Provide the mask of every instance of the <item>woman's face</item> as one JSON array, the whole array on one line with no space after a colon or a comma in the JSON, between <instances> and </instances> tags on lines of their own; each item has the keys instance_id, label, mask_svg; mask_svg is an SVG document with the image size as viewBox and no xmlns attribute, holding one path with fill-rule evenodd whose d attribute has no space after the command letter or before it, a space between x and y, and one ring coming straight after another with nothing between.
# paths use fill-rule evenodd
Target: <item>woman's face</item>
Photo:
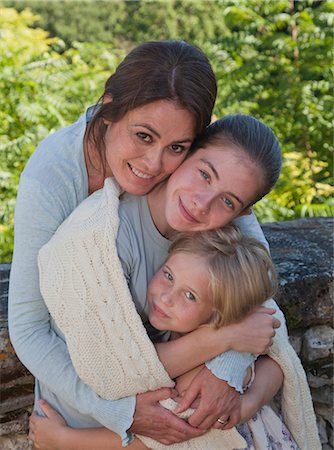
<instances>
[{"instance_id":1,"label":"woman's face","mask_svg":"<svg viewBox=\"0 0 334 450\"><path fill-rule=\"evenodd\" d=\"M155 275L149 284L147 297L149 308L149 321L157 330L168 330L183 333L189 332L197 328L201 325L209 321L212 315L213 308L208 279L207 259L203 256L199 256L182 252L178 252L171 255L163 266Z\"/></svg>"},{"instance_id":2,"label":"woman's face","mask_svg":"<svg viewBox=\"0 0 334 450\"><path fill-rule=\"evenodd\" d=\"M195 154L188 158L169 179L166 188L166 195L165 214L168 225L173 229L179 231L200 231L213 229L227 224L241 213L244 208L252 203L263 187L262 171L248 158L244 151L228 147L220 148L209 146L204 149L197 150Z\"/></svg>"},{"instance_id":3,"label":"woman's face","mask_svg":"<svg viewBox=\"0 0 334 450\"><path fill-rule=\"evenodd\" d=\"M195 135L195 122L191 113L172 101L160 100L129 111L121 120L115 123L106 122L108 126L105 136L107 171L107 176L114 176L124 191L134 195L142 195L147 193L157 184L169 176L185 159Z\"/></svg>"}]
</instances>

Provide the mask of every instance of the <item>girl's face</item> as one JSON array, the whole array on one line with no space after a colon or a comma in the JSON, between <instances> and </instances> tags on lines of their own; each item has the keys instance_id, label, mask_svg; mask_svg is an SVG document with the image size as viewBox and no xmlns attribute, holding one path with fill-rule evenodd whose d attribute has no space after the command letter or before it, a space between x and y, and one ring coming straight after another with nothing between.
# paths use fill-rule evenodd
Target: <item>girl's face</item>
<instances>
[{"instance_id":1,"label":"girl's face","mask_svg":"<svg viewBox=\"0 0 334 450\"><path fill-rule=\"evenodd\" d=\"M197 328L210 320L213 309L208 280L207 259L203 256L199 256L186 253L178 252L169 256L166 262L163 266L155 275L149 284L147 297L149 309L149 321L157 330L168 330L183 333L189 332Z\"/></svg>"},{"instance_id":2,"label":"girl's face","mask_svg":"<svg viewBox=\"0 0 334 450\"><path fill-rule=\"evenodd\" d=\"M240 214L245 207L252 203L263 187L262 171L248 158L244 151L232 148L218 148L214 146L209 146L204 149L197 150L195 154L189 157L168 180L166 191L165 215L168 225L173 229L179 231L202 231L224 226Z\"/></svg>"},{"instance_id":3,"label":"girl's face","mask_svg":"<svg viewBox=\"0 0 334 450\"><path fill-rule=\"evenodd\" d=\"M105 136L107 171L107 176L114 176L124 191L134 195L142 195L147 193L157 184L169 176L184 160L195 136L195 123L192 115L188 110L182 109L176 102L161 100L137 108L130 111L119 121L115 123L105 122L108 126Z\"/></svg>"}]
</instances>

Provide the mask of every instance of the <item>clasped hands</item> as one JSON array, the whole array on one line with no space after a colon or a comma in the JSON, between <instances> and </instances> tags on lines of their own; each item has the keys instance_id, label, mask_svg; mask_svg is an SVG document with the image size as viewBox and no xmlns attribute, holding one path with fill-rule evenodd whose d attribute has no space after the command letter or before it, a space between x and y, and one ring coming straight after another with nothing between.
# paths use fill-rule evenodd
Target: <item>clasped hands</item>
<instances>
[{"instance_id":1,"label":"clasped hands","mask_svg":"<svg viewBox=\"0 0 334 450\"><path fill-rule=\"evenodd\" d=\"M166 388L155 391L137 395L136 409L133 423L129 431L148 436L166 445L182 442L199 436L208 431L211 427L219 429L230 429L240 422L241 414L241 395L225 381L219 379L215 376L204 366L197 374L189 386L180 397L176 390ZM280 326L280 321L273 316L275 309L260 307L240 324L235 324L230 326L235 336L235 343L233 349L242 352L246 351L256 354L264 354L272 344L276 329ZM182 412L192 406L196 410L187 421L180 418L160 405L159 401L172 397L179 402L177 412Z\"/></svg>"}]
</instances>

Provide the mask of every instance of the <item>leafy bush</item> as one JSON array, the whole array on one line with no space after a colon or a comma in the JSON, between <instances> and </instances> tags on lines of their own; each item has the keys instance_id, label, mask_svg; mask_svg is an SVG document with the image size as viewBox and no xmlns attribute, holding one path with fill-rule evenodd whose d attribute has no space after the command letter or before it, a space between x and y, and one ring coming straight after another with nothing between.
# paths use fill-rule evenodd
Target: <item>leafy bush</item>
<instances>
[{"instance_id":1,"label":"leafy bush","mask_svg":"<svg viewBox=\"0 0 334 450\"><path fill-rule=\"evenodd\" d=\"M76 120L86 107L98 99L106 79L130 48L143 40L174 38L184 39L201 46L211 60L218 79L219 92L215 110L216 117L235 112L252 114L266 122L278 136L284 152L284 167L276 189L255 206L260 221L273 221L320 215L326 216L334 214L333 187L333 98L332 93L333 27L334 3L324 1L254 0L213 0L209 2L199 2L195 0L143 1L25 1L6 1L0 4L16 6L0 10L0 261L10 260L13 244L13 215L16 192L21 171L38 142L51 132ZM40 18L29 10L41 13Z\"/></svg>"},{"instance_id":2,"label":"leafy bush","mask_svg":"<svg viewBox=\"0 0 334 450\"><path fill-rule=\"evenodd\" d=\"M27 160L39 141L58 128L65 126L77 119L83 112L86 106L94 102L100 97L105 80L118 64L123 52L109 52L106 48L89 44L78 44L74 47L64 51L64 44L59 38L49 38L45 31L31 27L36 18L28 9L19 14L15 9L0 9L0 96L1 100L0 119L0 261L10 260L13 244L13 219L15 198L20 174ZM94 59L94 66L89 62Z\"/></svg>"}]
</instances>

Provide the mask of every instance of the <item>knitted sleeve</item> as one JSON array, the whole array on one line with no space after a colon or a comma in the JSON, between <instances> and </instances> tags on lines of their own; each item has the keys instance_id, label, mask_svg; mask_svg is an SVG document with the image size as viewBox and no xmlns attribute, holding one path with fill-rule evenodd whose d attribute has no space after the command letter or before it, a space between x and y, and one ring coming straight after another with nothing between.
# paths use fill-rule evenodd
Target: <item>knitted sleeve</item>
<instances>
[{"instance_id":1,"label":"knitted sleeve","mask_svg":"<svg viewBox=\"0 0 334 450\"><path fill-rule=\"evenodd\" d=\"M41 292L53 318L64 335L73 364L79 376L102 397L111 400L164 387L172 387L174 384L163 367L137 313L126 283L116 249L116 240L119 221L118 216L119 191L113 179L107 179L103 189L87 198L78 207L60 227L48 243L40 250L38 260Z\"/></svg>"},{"instance_id":2,"label":"knitted sleeve","mask_svg":"<svg viewBox=\"0 0 334 450\"><path fill-rule=\"evenodd\" d=\"M300 360L295 352L289 342L287 330L283 313L278 307L275 301L271 299L265 302L265 306L275 308L278 312L274 314L281 322L281 327L277 329L273 344L269 350L268 355L280 365L284 375L284 380L282 394L282 413L284 422L292 434L299 447L304 450L320 450L321 446L310 392L305 373Z\"/></svg>"}]
</instances>

